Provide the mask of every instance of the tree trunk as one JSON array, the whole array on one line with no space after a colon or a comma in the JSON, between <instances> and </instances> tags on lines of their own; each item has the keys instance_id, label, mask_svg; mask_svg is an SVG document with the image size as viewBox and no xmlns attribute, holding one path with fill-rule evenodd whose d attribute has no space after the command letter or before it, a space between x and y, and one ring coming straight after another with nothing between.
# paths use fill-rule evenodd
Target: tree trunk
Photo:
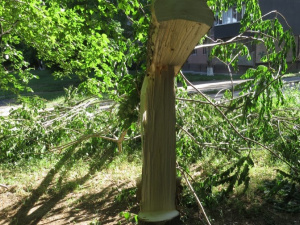
<instances>
[{"instance_id":1,"label":"tree trunk","mask_svg":"<svg viewBox=\"0 0 300 225\"><path fill-rule=\"evenodd\" d=\"M175 225L180 223L179 214L175 207L176 177L176 148L175 119L175 102L174 79L179 70L195 46L208 30L213 22L213 15L207 6L205 0L155 0L152 6L152 18L149 31L147 69L147 76L145 77L141 93L141 120L143 148L143 167L141 185L141 197L139 219L139 224L151 224L162 225L171 224Z\"/></svg>"},{"instance_id":2,"label":"tree trunk","mask_svg":"<svg viewBox=\"0 0 300 225\"><path fill-rule=\"evenodd\" d=\"M155 72L148 75L145 79L143 84L141 100L141 108L143 136L143 158L141 212L139 215L141 219L155 221L162 221L169 220L179 215L175 208L176 176L176 165L175 146L176 142L175 125L175 103L174 80L174 66L166 66L164 67L156 68Z\"/></svg>"}]
</instances>

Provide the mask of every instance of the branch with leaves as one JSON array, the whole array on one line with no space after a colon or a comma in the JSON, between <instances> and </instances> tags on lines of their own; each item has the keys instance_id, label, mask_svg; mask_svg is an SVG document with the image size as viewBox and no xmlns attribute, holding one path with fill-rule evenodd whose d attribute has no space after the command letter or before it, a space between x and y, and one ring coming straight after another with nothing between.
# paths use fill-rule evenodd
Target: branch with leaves
<instances>
[{"instance_id":1,"label":"branch with leaves","mask_svg":"<svg viewBox=\"0 0 300 225\"><path fill-rule=\"evenodd\" d=\"M299 169L295 167L288 162L273 151L273 150L257 141L256 141L241 134L238 130L232 123L220 108L215 104L204 94L199 90L186 78L182 72L181 70L180 73L184 80L192 87L203 97L220 113L225 120L235 132L237 134L246 141L258 145L267 150L273 155L280 160L285 163L291 168L294 170L299 172Z\"/></svg>"}]
</instances>

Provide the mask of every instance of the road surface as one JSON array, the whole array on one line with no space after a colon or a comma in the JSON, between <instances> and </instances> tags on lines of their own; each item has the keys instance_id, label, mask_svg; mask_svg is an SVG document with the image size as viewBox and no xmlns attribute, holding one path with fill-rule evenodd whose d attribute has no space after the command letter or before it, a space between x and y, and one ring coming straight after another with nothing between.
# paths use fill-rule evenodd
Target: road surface
<instances>
[{"instance_id":1,"label":"road surface","mask_svg":"<svg viewBox=\"0 0 300 225\"><path fill-rule=\"evenodd\" d=\"M194 85L197 89L203 92L207 92L214 91L218 92L219 91L228 89L232 89L232 85L231 81L209 81L207 82L195 82ZM299 83L300 81L300 77L285 77L287 78L283 78L283 81L287 83ZM237 81L233 81L233 85L235 86L242 83L247 82L247 80L235 80ZM196 92L193 87L189 86L188 85L187 91L190 92Z\"/></svg>"}]
</instances>

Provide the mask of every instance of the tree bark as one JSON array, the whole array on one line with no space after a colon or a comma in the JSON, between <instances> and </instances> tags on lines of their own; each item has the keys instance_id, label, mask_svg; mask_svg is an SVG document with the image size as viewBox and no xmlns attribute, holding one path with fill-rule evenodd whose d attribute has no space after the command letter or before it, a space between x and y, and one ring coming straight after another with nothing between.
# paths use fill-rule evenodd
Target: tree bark
<instances>
[{"instance_id":1,"label":"tree bark","mask_svg":"<svg viewBox=\"0 0 300 225\"><path fill-rule=\"evenodd\" d=\"M139 224L180 224L179 213L175 207L176 183L176 164L175 101L174 78L194 47L208 30L213 22L213 15L207 6L205 0L155 0L152 6L152 18L149 31L149 36L147 50L147 74L144 81L141 93L141 119L143 150L143 166L141 186L141 197L139 219Z\"/></svg>"},{"instance_id":2,"label":"tree bark","mask_svg":"<svg viewBox=\"0 0 300 225\"><path fill-rule=\"evenodd\" d=\"M176 142L175 125L175 102L174 79L174 66L155 67L155 72L146 76L143 85L141 99L142 130L143 150L142 192L140 219L158 221L162 221L172 219L180 214L176 211L175 204L176 180L176 162L175 147Z\"/></svg>"}]
</instances>

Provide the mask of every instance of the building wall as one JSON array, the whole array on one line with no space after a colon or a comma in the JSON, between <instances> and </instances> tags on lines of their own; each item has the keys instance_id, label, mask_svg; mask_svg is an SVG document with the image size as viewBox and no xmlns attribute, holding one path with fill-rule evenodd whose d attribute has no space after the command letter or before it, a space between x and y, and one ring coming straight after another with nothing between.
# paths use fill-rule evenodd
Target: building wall
<instances>
[{"instance_id":1,"label":"building wall","mask_svg":"<svg viewBox=\"0 0 300 225\"><path fill-rule=\"evenodd\" d=\"M188 58L182 69L185 71L204 72L206 72L207 66L208 54L207 49L199 48L201 49L195 49Z\"/></svg>"},{"instance_id":2,"label":"building wall","mask_svg":"<svg viewBox=\"0 0 300 225\"><path fill-rule=\"evenodd\" d=\"M258 64L262 63L261 59L266 53L266 48L261 44L257 45L256 46L256 52L255 50L256 58L255 56L256 60L255 63ZM299 35L297 36L295 36L296 50L296 56L298 59L299 61L300 53L300 39ZM293 59L293 55L292 51L290 51L287 57L287 62L291 63Z\"/></svg>"},{"instance_id":3,"label":"building wall","mask_svg":"<svg viewBox=\"0 0 300 225\"><path fill-rule=\"evenodd\" d=\"M293 29L294 35L300 35L300 16L299 12L300 6L300 0L285 0L287 1L281 0L260 0L259 3L261 10L263 15L271 11L276 10L282 14L285 18L291 28ZM285 29L288 29L288 26L285 21L278 16L280 22L284 25ZM271 15L270 14L269 18L273 16Z\"/></svg>"},{"instance_id":4,"label":"building wall","mask_svg":"<svg viewBox=\"0 0 300 225\"><path fill-rule=\"evenodd\" d=\"M288 62L290 63L291 71L299 71L300 69L300 13L298 12L300 8L300 0L289 0L285 1L281 0L260 0L259 2L261 9L263 15L271 11L276 10L280 12L284 16L287 21L289 25L287 25L286 21L277 17L281 20L279 21L284 25L284 29L292 28L295 35L296 48L296 52L298 59L296 63L292 63L292 52L288 56ZM196 49L196 54L191 54L186 62L183 67L183 70L188 71L202 72L205 73L208 65L208 55L204 53L203 49ZM248 61L245 57L239 57L239 71L236 73L243 73L247 68L255 66L262 63L260 59L264 56L266 52L265 48L261 45L256 45L251 50L251 56L252 60ZM215 39L220 38L226 40L238 34L240 27L240 23L234 23L230 24L216 25L211 29L211 34ZM219 60L213 59L212 64L215 73L228 73L227 69ZM274 17L274 14L269 17Z\"/></svg>"},{"instance_id":5,"label":"building wall","mask_svg":"<svg viewBox=\"0 0 300 225\"><path fill-rule=\"evenodd\" d=\"M207 54L207 49L199 48L200 49L195 49L188 58L188 63L193 64L195 63L200 64L206 64L207 62L208 57Z\"/></svg>"},{"instance_id":6,"label":"building wall","mask_svg":"<svg viewBox=\"0 0 300 225\"><path fill-rule=\"evenodd\" d=\"M214 28L214 35L216 39L223 39L225 40L231 37L233 37L239 34L240 27L240 23L238 21L237 23L227 24L219 25L215 25Z\"/></svg>"}]
</instances>

